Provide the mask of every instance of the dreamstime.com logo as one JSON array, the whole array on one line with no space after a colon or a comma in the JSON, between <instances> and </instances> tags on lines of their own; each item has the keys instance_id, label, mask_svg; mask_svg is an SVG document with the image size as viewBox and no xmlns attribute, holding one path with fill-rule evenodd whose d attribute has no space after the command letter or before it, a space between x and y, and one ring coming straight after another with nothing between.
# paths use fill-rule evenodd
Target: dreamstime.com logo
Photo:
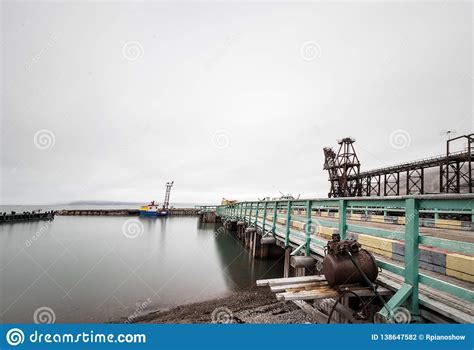
<instances>
[{"instance_id":1,"label":"dreamstime.com logo","mask_svg":"<svg viewBox=\"0 0 474 350\"><path fill-rule=\"evenodd\" d=\"M389 142L391 147L397 150L400 150L409 147L411 143L411 137L409 132L403 129L397 129L393 131L392 131L390 135L389 136Z\"/></svg>"},{"instance_id":2,"label":"dreamstime.com logo","mask_svg":"<svg viewBox=\"0 0 474 350\"><path fill-rule=\"evenodd\" d=\"M126 237L131 239L136 238L142 235L144 231L144 225L137 219L127 219L122 226L122 231L125 236Z\"/></svg>"},{"instance_id":3,"label":"dreamstime.com logo","mask_svg":"<svg viewBox=\"0 0 474 350\"><path fill-rule=\"evenodd\" d=\"M399 307L394 310L392 315L391 316L389 321L392 323L403 324L409 324L411 321L411 314L409 310L403 307Z\"/></svg>"},{"instance_id":4,"label":"dreamstime.com logo","mask_svg":"<svg viewBox=\"0 0 474 350\"><path fill-rule=\"evenodd\" d=\"M7 332L6 336L6 340L8 344L12 346L16 346L23 343L25 338L24 334L22 330L18 328L12 328Z\"/></svg>"},{"instance_id":5,"label":"dreamstime.com logo","mask_svg":"<svg viewBox=\"0 0 474 350\"><path fill-rule=\"evenodd\" d=\"M215 309L214 309L211 316L212 322L212 323L225 324L233 323L233 314L231 310L225 307L219 307Z\"/></svg>"},{"instance_id":6,"label":"dreamstime.com logo","mask_svg":"<svg viewBox=\"0 0 474 350\"><path fill-rule=\"evenodd\" d=\"M37 324L54 324L56 320L56 316L54 310L49 307L45 306L43 306L35 310L33 317L34 322Z\"/></svg>"},{"instance_id":7,"label":"dreamstime.com logo","mask_svg":"<svg viewBox=\"0 0 474 350\"><path fill-rule=\"evenodd\" d=\"M49 344L53 343L64 344L73 343L96 344L108 344L106 343L127 344L146 343L147 339L146 334L140 333L136 334L130 333L113 334L109 333L95 333L95 331L71 333L46 333L35 331L30 334L26 337L23 331L18 328L11 328L6 334L6 342L11 346L17 346L24 343L26 339L30 344L40 344L45 343Z\"/></svg>"},{"instance_id":8,"label":"dreamstime.com logo","mask_svg":"<svg viewBox=\"0 0 474 350\"><path fill-rule=\"evenodd\" d=\"M222 129L223 130L218 130L213 133L212 138L212 145L217 149L222 150L231 147L232 143L232 137L229 131Z\"/></svg>"},{"instance_id":9,"label":"dreamstime.com logo","mask_svg":"<svg viewBox=\"0 0 474 350\"><path fill-rule=\"evenodd\" d=\"M135 61L143 57L144 55L144 49L141 43L137 41L130 41L126 43L125 43L122 48L122 54L125 59L129 61Z\"/></svg>"},{"instance_id":10,"label":"dreamstime.com logo","mask_svg":"<svg viewBox=\"0 0 474 350\"><path fill-rule=\"evenodd\" d=\"M321 48L318 43L317 43L313 41L308 41L303 44L300 49L300 54L302 58L306 61L312 61L320 58L321 56Z\"/></svg>"},{"instance_id":11,"label":"dreamstime.com logo","mask_svg":"<svg viewBox=\"0 0 474 350\"><path fill-rule=\"evenodd\" d=\"M40 150L45 150L54 147L55 143L55 134L50 130L46 129L42 129L40 130L39 130L35 133L33 138L33 142L36 148Z\"/></svg>"}]
</instances>

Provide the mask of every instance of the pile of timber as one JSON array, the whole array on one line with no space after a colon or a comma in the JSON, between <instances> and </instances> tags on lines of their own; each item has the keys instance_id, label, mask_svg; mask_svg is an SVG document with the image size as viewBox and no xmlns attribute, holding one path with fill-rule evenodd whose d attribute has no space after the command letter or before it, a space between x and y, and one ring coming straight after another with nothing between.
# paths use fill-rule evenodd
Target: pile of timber
<instances>
[{"instance_id":1,"label":"pile of timber","mask_svg":"<svg viewBox=\"0 0 474 350\"><path fill-rule=\"evenodd\" d=\"M337 298L341 294L339 290L346 286L341 286L337 289L330 287L323 275L319 276L308 276L281 278L274 279L260 280L257 281L257 286L269 286L271 291L276 293L277 300L284 300L288 301L299 300L311 300L331 298ZM350 285L349 288L361 297L370 296L374 296L373 291L367 287L359 285ZM379 288L377 291L382 295L392 293L386 288Z\"/></svg>"},{"instance_id":2,"label":"pile of timber","mask_svg":"<svg viewBox=\"0 0 474 350\"><path fill-rule=\"evenodd\" d=\"M342 295L341 291L346 287L361 297L375 297L374 291L367 287L359 285L340 286L336 289L329 286L324 276L301 276L299 277L294 277L258 280L256 286L268 286L272 292L275 292L277 300L287 301L291 301L303 310L317 323L327 323L330 310L335 306L335 316L331 319L332 323L366 323L370 321L356 319L354 316L354 311L348 307L348 298L355 297L351 294L346 294L342 303L335 305L337 299ZM377 292L381 295L391 295L393 292L387 288L383 287L378 287Z\"/></svg>"}]
</instances>

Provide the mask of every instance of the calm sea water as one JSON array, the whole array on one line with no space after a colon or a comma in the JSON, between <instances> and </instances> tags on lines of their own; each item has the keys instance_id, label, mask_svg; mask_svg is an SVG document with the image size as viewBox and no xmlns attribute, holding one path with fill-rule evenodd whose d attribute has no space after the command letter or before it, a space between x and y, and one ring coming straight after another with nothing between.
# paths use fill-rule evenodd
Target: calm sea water
<instances>
[{"instance_id":1,"label":"calm sea water","mask_svg":"<svg viewBox=\"0 0 474 350\"><path fill-rule=\"evenodd\" d=\"M33 323L36 310L52 310L56 322L103 322L123 320L132 315L143 315L150 311L169 308L181 304L205 300L255 285L255 279L282 276L281 261L252 259L239 242L229 233L222 233L215 224L200 224L197 217L140 218L120 217L91 217L58 216L52 221L40 221L0 225L0 317L2 323L24 322Z\"/></svg>"}]
</instances>

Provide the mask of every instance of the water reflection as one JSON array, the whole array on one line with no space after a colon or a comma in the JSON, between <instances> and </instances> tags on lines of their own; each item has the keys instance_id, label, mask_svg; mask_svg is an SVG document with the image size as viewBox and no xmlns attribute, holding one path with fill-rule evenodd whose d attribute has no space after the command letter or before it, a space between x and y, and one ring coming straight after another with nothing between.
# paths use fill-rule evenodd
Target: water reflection
<instances>
[{"instance_id":1,"label":"water reflection","mask_svg":"<svg viewBox=\"0 0 474 350\"><path fill-rule=\"evenodd\" d=\"M147 305L140 313L220 296L236 290L253 286L256 278L268 278L282 275L281 264L274 265L275 260L254 260L231 233L223 231L213 224L200 224L197 217L138 218L122 217L68 217L58 217L52 222L40 221L0 225L0 316L3 323L25 322L31 324L36 308L47 306L54 310L57 322L105 322L125 318L137 311L138 305ZM126 220L138 220L143 227L143 232L135 238L128 238L122 230Z\"/></svg>"}]
</instances>

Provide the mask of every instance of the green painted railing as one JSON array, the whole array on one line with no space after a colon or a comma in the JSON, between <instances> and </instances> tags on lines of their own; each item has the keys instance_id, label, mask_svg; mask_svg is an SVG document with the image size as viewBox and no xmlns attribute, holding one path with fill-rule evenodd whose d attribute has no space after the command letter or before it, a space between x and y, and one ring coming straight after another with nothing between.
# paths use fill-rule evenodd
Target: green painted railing
<instances>
[{"instance_id":1,"label":"green painted railing","mask_svg":"<svg viewBox=\"0 0 474 350\"><path fill-rule=\"evenodd\" d=\"M463 254L474 255L474 244L470 243L420 235L419 230L420 212L445 213L474 213L474 195L438 195L386 197L322 199L269 201L247 201L224 206L217 206L216 211L217 215L225 218L243 220L250 225L262 228L263 234L277 236L284 241L286 246L296 245L298 252L304 248L306 256L314 252L321 255L328 241L314 234L316 226L336 228L343 239L348 231L405 242L404 264L400 265L383 258L376 258L379 267L404 277L404 282L400 288L387 303L389 310L383 308L380 313L386 317L396 308L405 303L413 315L419 315L419 283L474 303L474 292L462 286L421 273L419 269L420 244ZM347 213L356 210L382 211L393 210L393 207L403 211L405 215L405 225L396 230L347 224ZM338 221L325 220L314 216L315 212L330 211L338 212ZM296 230L292 228L291 222L303 223L304 229ZM284 226L277 223L278 218L286 220ZM259 215L260 211L264 213L260 221Z\"/></svg>"}]
</instances>

